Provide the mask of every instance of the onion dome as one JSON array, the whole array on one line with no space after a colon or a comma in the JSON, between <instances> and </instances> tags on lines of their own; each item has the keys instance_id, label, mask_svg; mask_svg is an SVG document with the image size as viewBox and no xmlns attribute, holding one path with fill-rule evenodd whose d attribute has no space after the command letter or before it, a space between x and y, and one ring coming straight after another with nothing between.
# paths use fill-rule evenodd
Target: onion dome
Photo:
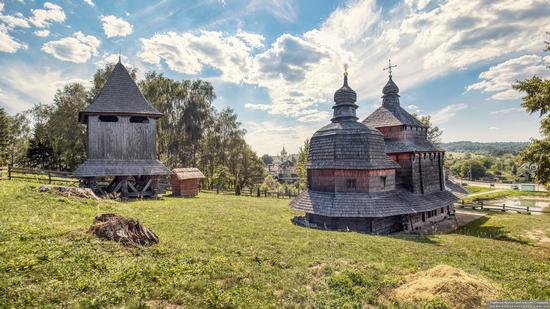
<instances>
[{"instance_id":1,"label":"onion dome","mask_svg":"<svg viewBox=\"0 0 550 309\"><path fill-rule=\"evenodd\" d=\"M383 89L383 94L386 95L396 95L399 93L399 89L397 85L393 82L392 77L390 74L388 82L386 84Z\"/></svg>"},{"instance_id":2,"label":"onion dome","mask_svg":"<svg viewBox=\"0 0 550 309\"><path fill-rule=\"evenodd\" d=\"M348 75L346 71L344 74L344 83L342 87L335 92L334 97L335 104L333 107L333 117L331 120L332 122L351 121L357 121L356 112L357 107L358 107L355 103L357 99L356 93L348 84Z\"/></svg>"},{"instance_id":3,"label":"onion dome","mask_svg":"<svg viewBox=\"0 0 550 309\"><path fill-rule=\"evenodd\" d=\"M391 160L385 153L384 139L382 133L375 128L371 128L357 121L356 113L357 105L355 104L356 98L356 93L349 87L347 73L344 76L344 84L341 88L337 90L334 96L335 105L333 107L334 111L334 115L331 123L320 129L311 137L309 149L307 169L392 169L398 167L397 163Z\"/></svg>"}]
</instances>

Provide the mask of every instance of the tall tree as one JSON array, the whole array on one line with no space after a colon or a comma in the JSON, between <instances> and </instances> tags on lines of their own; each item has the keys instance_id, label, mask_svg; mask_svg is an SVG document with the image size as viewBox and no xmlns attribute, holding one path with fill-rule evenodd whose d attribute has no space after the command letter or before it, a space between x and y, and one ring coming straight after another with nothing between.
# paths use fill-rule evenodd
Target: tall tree
<instances>
[{"instance_id":1,"label":"tall tree","mask_svg":"<svg viewBox=\"0 0 550 309\"><path fill-rule=\"evenodd\" d=\"M531 114L536 113L542 118L540 128L542 139L532 139L530 144L520 153L520 159L524 163L536 166L535 179L538 182L546 186L550 186L550 94L550 79L542 79L536 75L531 78L523 81L518 81L513 88L527 94L522 99L522 107ZM550 42L546 42L546 52L550 51Z\"/></svg>"},{"instance_id":2,"label":"tall tree","mask_svg":"<svg viewBox=\"0 0 550 309\"><path fill-rule=\"evenodd\" d=\"M9 118L11 119L10 124L7 149L7 156L9 164L13 166L20 165L24 164L25 157L29 139L30 137L30 125L26 113L19 113Z\"/></svg>"},{"instance_id":3,"label":"tall tree","mask_svg":"<svg viewBox=\"0 0 550 309\"><path fill-rule=\"evenodd\" d=\"M71 171L77 168L85 159L86 154L85 149L86 128L84 124L80 123L78 119L78 113L86 107L87 103L87 95L85 87L78 83L70 83L55 93L53 106L47 124L47 128L51 137L51 144L59 164L58 169L68 170Z\"/></svg>"},{"instance_id":4,"label":"tall tree","mask_svg":"<svg viewBox=\"0 0 550 309\"><path fill-rule=\"evenodd\" d=\"M308 138L304 142L303 146L299 148L297 164L297 173L300 178L300 187L304 190L307 186L307 170L306 166L308 161L309 144L310 142Z\"/></svg>"},{"instance_id":5,"label":"tall tree","mask_svg":"<svg viewBox=\"0 0 550 309\"><path fill-rule=\"evenodd\" d=\"M9 142L11 121L10 116L6 113L2 107L0 107L0 166L6 164L8 161L8 148Z\"/></svg>"},{"instance_id":6,"label":"tall tree","mask_svg":"<svg viewBox=\"0 0 550 309\"><path fill-rule=\"evenodd\" d=\"M424 125L428 126L427 137L429 141L436 145L438 145L442 143L441 137L443 133L443 129L442 131L438 126L433 125L431 121L431 116L429 115L424 115L419 117L415 114L413 114L416 118L420 120Z\"/></svg>"}]
</instances>

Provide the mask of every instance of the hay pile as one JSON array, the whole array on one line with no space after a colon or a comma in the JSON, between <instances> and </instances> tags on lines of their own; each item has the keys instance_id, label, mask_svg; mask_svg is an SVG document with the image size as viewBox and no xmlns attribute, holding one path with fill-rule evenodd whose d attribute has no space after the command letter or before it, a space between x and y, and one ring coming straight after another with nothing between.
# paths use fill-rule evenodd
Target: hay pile
<instances>
[{"instance_id":1,"label":"hay pile","mask_svg":"<svg viewBox=\"0 0 550 309\"><path fill-rule=\"evenodd\" d=\"M98 201L100 200L91 189L87 188L70 187L58 186L47 185L43 185L38 188L38 192L55 192L59 193L64 196L91 199Z\"/></svg>"},{"instance_id":2,"label":"hay pile","mask_svg":"<svg viewBox=\"0 0 550 309\"><path fill-rule=\"evenodd\" d=\"M409 277L406 283L395 289L392 293L391 298L403 304L415 304L437 300L441 300L453 308L483 308L488 300L494 299L496 292L495 287L483 280L467 273L462 270L446 265L440 265L425 271L417 273Z\"/></svg>"},{"instance_id":3,"label":"hay pile","mask_svg":"<svg viewBox=\"0 0 550 309\"><path fill-rule=\"evenodd\" d=\"M152 245L159 242L158 236L153 232L142 225L139 221L121 216L111 213L105 213L95 218L94 222L90 228L89 231L99 237L107 240L119 242L127 246L137 246Z\"/></svg>"}]
</instances>

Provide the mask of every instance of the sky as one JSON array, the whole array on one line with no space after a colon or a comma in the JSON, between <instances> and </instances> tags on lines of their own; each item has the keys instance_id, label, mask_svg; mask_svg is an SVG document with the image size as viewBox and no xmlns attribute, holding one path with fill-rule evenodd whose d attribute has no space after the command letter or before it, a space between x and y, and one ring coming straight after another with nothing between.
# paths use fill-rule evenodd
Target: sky
<instances>
[{"instance_id":1,"label":"sky","mask_svg":"<svg viewBox=\"0 0 550 309\"><path fill-rule=\"evenodd\" d=\"M295 0L163 0L159 1L65 0L38 1L26 0L0 0L0 106L11 114L23 111L38 103L51 104L55 91L70 82L80 82L89 87L94 72L106 63L116 62L120 52L124 64L138 70L138 79L152 69L174 79L204 79L213 83L217 97L213 104L218 110L229 106L238 113L240 122L247 131L246 138L259 155L279 153L283 146L292 154L319 128L330 122L334 93L342 84L344 65L348 64L349 84L358 94L358 117L362 120L381 104L382 88L389 77L384 69L390 59L397 66L393 71L393 79L400 89L401 105L410 112L431 116L433 123L443 129L443 141L524 141L539 137L538 115L528 115L520 106L522 94L510 89L513 82L534 76L550 77L550 54L543 51L550 25L550 5L547 0L496 1L482 0L406 0L402 1L350 0L299 1Z\"/></svg>"}]
</instances>

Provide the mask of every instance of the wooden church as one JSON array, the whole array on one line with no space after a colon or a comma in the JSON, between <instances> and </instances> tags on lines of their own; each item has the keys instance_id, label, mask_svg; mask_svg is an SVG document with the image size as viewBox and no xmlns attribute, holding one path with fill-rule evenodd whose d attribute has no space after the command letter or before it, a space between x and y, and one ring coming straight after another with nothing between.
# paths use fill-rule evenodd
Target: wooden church
<instances>
[{"instance_id":1,"label":"wooden church","mask_svg":"<svg viewBox=\"0 0 550 309\"><path fill-rule=\"evenodd\" d=\"M159 185L159 177L170 175L170 170L163 165L158 159L156 149L156 122L163 115L153 107L143 95L125 67L119 60L101 91L91 104L79 113L79 120L87 125L87 141L86 145L87 159L73 174L81 180L81 186L92 188L97 194L114 193L119 193L124 197L142 197L153 196L162 191Z\"/></svg>"},{"instance_id":2,"label":"wooden church","mask_svg":"<svg viewBox=\"0 0 550 309\"><path fill-rule=\"evenodd\" d=\"M346 72L343 85L334 95L333 117L330 124L318 130L311 138L307 165L308 189L301 193L291 202L290 207L305 213L305 217L297 218L296 223L318 228L344 230L354 230L371 233L389 233L407 230L414 230L441 220L454 213L453 204L456 199L452 192L446 189L443 168L444 152L427 140L427 127L399 106L398 89L391 77L383 90L383 105L361 123L356 116L356 92L349 86Z\"/></svg>"}]
</instances>

